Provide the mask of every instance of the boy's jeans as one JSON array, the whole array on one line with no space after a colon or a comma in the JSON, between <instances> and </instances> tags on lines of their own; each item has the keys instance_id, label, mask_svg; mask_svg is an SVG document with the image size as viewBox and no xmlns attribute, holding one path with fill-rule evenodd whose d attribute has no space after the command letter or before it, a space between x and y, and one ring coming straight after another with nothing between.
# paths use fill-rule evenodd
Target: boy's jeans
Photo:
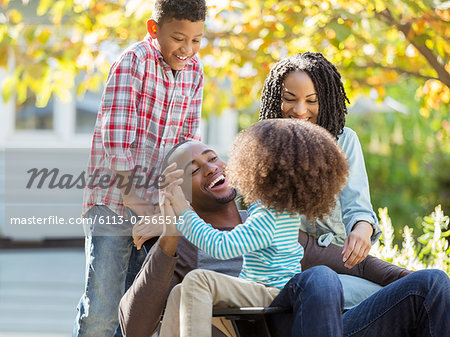
<instances>
[{"instance_id":1,"label":"boy's jeans","mask_svg":"<svg viewBox=\"0 0 450 337\"><path fill-rule=\"evenodd\" d=\"M86 258L86 270L85 289L78 306L78 310L72 337L104 337L121 336L118 317L118 308L120 300L126 290L130 286L139 270L145 257L145 252L136 250L133 246L132 233L132 226L126 221L122 224L110 224L118 221L111 220L118 215L105 206L94 206L86 213L86 218L96 219L96 222L86 226L85 254Z\"/></svg>"},{"instance_id":2,"label":"boy's jeans","mask_svg":"<svg viewBox=\"0 0 450 337\"><path fill-rule=\"evenodd\" d=\"M450 330L450 279L443 271L430 269L415 272L383 288L357 306L342 314L337 310L341 307L339 303L333 302L326 306L321 307L313 303L306 305L309 301L309 295L305 288L308 284L301 275L309 271L296 275L285 287L274 301L271 306L292 307L295 315L277 315L273 318L272 325L278 336L291 337L323 336L336 337L342 336L355 337L375 337L386 336L397 337L430 336L434 337L447 336ZM335 292L328 289L322 289L322 280L316 278L315 288L322 290L324 295L328 294L331 298ZM305 314L312 314L317 318L327 316L321 321L306 319ZM338 281L334 280L335 290L339 288ZM302 310L302 304L306 306L307 310ZM330 270L328 274L334 272Z\"/></svg>"}]
</instances>

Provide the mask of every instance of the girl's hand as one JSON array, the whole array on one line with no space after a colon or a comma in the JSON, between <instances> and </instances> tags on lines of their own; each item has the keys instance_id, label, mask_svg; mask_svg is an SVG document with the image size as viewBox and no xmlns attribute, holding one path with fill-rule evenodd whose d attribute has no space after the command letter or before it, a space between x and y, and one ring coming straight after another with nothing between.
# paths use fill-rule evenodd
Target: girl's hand
<instances>
[{"instance_id":1,"label":"girl's hand","mask_svg":"<svg viewBox=\"0 0 450 337\"><path fill-rule=\"evenodd\" d=\"M164 228L162 234L163 237L174 236L180 236L181 234L176 227L177 220L176 217L175 213L171 205L171 203L165 195L166 194L160 193L160 198L159 200L163 218L164 220Z\"/></svg>"},{"instance_id":2,"label":"girl's hand","mask_svg":"<svg viewBox=\"0 0 450 337\"><path fill-rule=\"evenodd\" d=\"M176 170L176 162L167 167L164 171L161 176L160 183L160 193L164 198L165 203L169 203L172 210L176 216L180 216L185 210L191 208L180 186L183 182L182 177L184 173L182 169Z\"/></svg>"},{"instance_id":3,"label":"girl's hand","mask_svg":"<svg viewBox=\"0 0 450 337\"><path fill-rule=\"evenodd\" d=\"M188 209L192 209L192 208L189 203L186 199L184 194L181 188L177 183L178 182L175 182L170 185L167 188L163 193L167 198L170 202L172 208L176 216L181 216L184 211Z\"/></svg>"},{"instance_id":4,"label":"girl's hand","mask_svg":"<svg viewBox=\"0 0 450 337\"><path fill-rule=\"evenodd\" d=\"M345 240L342 253L343 257L344 266L350 269L364 260L367 256L371 248L371 237L373 233L373 229L371 224L365 221L361 221L356 223L351 232Z\"/></svg>"},{"instance_id":5,"label":"girl's hand","mask_svg":"<svg viewBox=\"0 0 450 337\"><path fill-rule=\"evenodd\" d=\"M167 167L162 173L159 178L159 182L158 187L161 190L167 190L172 183L177 183L175 184L180 185L183 181L182 177L184 173L184 171L180 169L176 170L176 163L173 163Z\"/></svg>"}]
</instances>

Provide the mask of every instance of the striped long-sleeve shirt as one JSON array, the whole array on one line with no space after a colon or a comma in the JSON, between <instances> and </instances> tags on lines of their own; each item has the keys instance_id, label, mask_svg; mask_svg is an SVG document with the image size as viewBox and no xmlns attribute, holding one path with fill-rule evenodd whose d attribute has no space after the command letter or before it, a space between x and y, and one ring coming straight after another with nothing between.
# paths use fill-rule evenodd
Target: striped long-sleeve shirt
<instances>
[{"instance_id":1,"label":"striped long-sleeve shirt","mask_svg":"<svg viewBox=\"0 0 450 337\"><path fill-rule=\"evenodd\" d=\"M303 248L298 241L298 234L300 222L299 215L286 212L277 213L272 209L268 209L257 202L249 206L250 215L244 223L239 225L229 232L222 232L205 223L193 210L187 210L182 214L183 220L178 223L177 227L189 241L213 257L220 259L228 259L243 255L243 265L239 277L281 289L293 276L302 271L300 262L303 256Z\"/></svg>"}]
</instances>

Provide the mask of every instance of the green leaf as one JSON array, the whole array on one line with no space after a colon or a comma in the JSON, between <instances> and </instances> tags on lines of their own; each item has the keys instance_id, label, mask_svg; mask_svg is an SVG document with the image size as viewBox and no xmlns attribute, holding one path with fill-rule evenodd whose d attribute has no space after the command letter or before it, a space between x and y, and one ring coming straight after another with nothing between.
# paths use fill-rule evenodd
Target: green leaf
<instances>
[{"instance_id":1,"label":"green leaf","mask_svg":"<svg viewBox=\"0 0 450 337\"><path fill-rule=\"evenodd\" d=\"M351 28L344 24L339 24L338 22L334 21L327 25L327 28L330 28L334 30L336 34L336 37L339 42L343 42L344 41L350 36L352 32Z\"/></svg>"}]
</instances>

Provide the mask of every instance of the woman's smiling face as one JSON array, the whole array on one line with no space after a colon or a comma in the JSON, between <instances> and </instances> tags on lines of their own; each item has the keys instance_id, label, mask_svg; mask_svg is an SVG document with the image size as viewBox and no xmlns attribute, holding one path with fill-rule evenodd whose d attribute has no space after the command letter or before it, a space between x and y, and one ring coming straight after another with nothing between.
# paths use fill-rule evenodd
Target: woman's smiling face
<instances>
[{"instance_id":1,"label":"woman's smiling face","mask_svg":"<svg viewBox=\"0 0 450 337\"><path fill-rule=\"evenodd\" d=\"M281 110L284 118L292 118L306 120L315 124L317 124L317 120L319 111L319 105L318 96L311 78L304 71L296 71L289 73L282 85L281 100Z\"/></svg>"}]
</instances>

